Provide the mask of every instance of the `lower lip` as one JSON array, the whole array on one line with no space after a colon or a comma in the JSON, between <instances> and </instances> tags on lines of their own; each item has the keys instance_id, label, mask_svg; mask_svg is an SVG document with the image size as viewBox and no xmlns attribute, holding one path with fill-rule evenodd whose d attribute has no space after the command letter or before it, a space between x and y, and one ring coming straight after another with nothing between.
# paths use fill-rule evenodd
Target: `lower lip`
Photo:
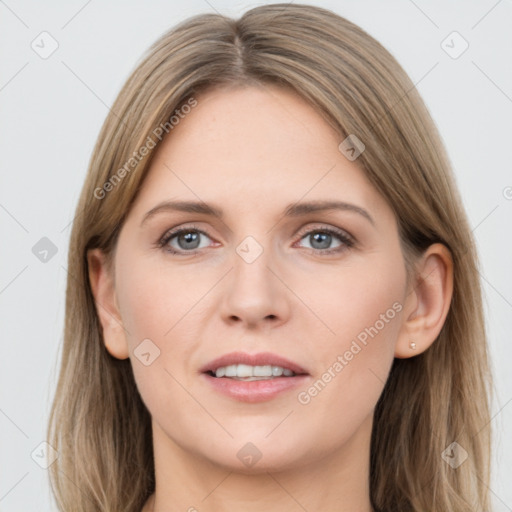
<instances>
[{"instance_id":1,"label":"lower lip","mask_svg":"<svg viewBox=\"0 0 512 512\"><path fill-rule=\"evenodd\" d=\"M261 402L270 400L280 394L298 387L304 384L310 375L300 375L288 377L279 377L267 380L244 381L227 378L217 378L205 373L202 375L211 386L217 391L231 398L244 402Z\"/></svg>"}]
</instances>

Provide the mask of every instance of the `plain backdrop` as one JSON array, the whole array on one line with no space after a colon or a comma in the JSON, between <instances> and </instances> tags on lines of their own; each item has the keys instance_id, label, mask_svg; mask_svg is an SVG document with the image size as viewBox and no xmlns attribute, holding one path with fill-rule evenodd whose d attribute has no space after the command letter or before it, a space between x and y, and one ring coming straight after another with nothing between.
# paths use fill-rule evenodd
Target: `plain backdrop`
<instances>
[{"instance_id":1,"label":"plain backdrop","mask_svg":"<svg viewBox=\"0 0 512 512\"><path fill-rule=\"evenodd\" d=\"M37 463L56 381L63 326L68 242L71 222L96 137L108 111L126 78L148 46L176 23L194 14L214 11L236 17L261 3L214 0L164 1L112 1L84 0L35 2L0 0L0 220L2 231L0 278L1 343L0 366L0 512L57 510L49 493L48 472ZM493 405L494 454L492 486L495 512L512 511L512 373L509 366L512 359L512 250L510 221L512 217L512 12L511 0L451 1L397 0L389 1L310 1L352 20L381 42L405 68L426 102L446 145L479 249L489 338L498 399Z\"/></svg>"}]
</instances>

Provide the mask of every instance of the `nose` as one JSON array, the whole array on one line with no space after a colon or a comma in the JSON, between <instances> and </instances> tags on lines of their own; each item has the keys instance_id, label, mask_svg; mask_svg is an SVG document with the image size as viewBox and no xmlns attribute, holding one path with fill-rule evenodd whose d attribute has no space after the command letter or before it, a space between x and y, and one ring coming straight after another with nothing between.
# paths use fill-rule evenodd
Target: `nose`
<instances>
[{"instance_id":1,"label":"nose","mask_svg":"<svg viewBox=\"0 0 512 512\"><path fill-rule=\"evenodd\" d=\"M239 324L251 329L275 327L287 321L289 317L291 308L289 291L279 276L279 265L275 258L271 256L269 251L265 250L252 262L235 253L233 257L233 268L226 278L226 284L224 290L221 308L222 319L229 324Z\"/></svg>"}]
</instances>

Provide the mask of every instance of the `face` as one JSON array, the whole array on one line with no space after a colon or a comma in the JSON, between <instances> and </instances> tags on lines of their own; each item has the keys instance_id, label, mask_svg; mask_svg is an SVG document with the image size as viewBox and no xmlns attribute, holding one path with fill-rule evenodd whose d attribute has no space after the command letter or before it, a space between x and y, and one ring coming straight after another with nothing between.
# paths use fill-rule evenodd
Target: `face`
<instances>
[{"instance_id":1,"label":"face","mask_svg":"<svg viewBox=\"0 0 512 512\"><path fill-rule=\"evenodd\" d=\"M123 338L139 390L152 418L156 441L218 465L243 471L259 471L305 465L347 450L361 431L368 433L372 414L390 369L403 320L402 305L406 296L406 273L394 214L354 161L349 161L338 148L342 140L317 112L292 92L268 85L263 88L218 89L197 97L198 105L176 125L158 149L141 190L120 232L114 260L116 304L125 330ZM320 208L322 202L338 203L338 207Z\"/></svg>"}]
</instances>

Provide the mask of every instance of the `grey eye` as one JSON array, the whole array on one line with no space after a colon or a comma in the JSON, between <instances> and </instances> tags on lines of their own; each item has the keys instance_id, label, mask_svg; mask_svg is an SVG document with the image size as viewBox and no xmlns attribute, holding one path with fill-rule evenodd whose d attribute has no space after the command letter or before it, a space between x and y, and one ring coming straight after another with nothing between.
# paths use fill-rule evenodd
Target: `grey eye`
<instances>
[{"instance_id":1,"label":"grey eye","mask_svg":"<svg viewBox=\"0 0 512 512\"><path fill-rule=\"evenodd\" d=\"M330 249L342 245L339 241L334 247L331 245L336 238L339 238L339 234L334 236L328 232L324 231L315 231L308 234L301 239L304 240L308 240L310 244L309 248L320 250Z\"/></svg>"},{"instance_id":2,"label":"grey eye","mask_svg":"<svg viewBox=\"0 0 512 512\"><path fill-rule=\"evenodd\" d=\"M202 236L208 239L205 233L197 230L188 229L184 229L169 236L165 244L170 246L172 249L180 251L188 252L202 248L208 245L208 244L202 246L200 245Z\"/></svg>"}]
</instances>

